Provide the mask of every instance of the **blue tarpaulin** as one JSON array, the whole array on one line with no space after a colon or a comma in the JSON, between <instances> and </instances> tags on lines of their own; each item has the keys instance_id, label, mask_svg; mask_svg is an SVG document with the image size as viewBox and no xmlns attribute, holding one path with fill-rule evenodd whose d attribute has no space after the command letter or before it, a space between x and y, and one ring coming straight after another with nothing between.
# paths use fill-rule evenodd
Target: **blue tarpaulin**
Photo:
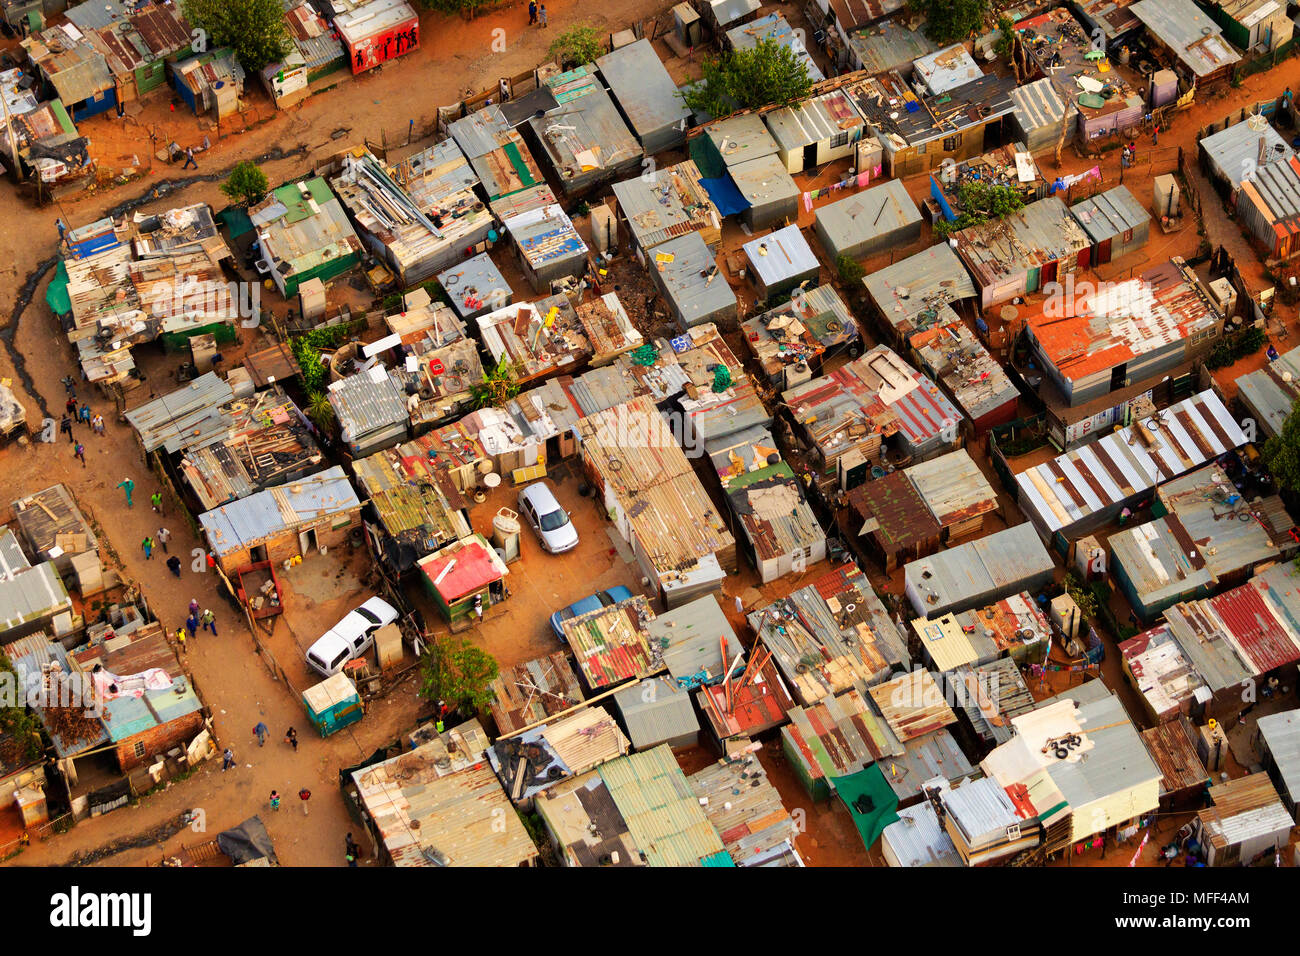
<instances>
[{"instance_id":1,"label":"blue tarpaulin","mask_svg":"<svg viewBox=\"0 0 1300 956\"><path fill-rule=\"evenodd\" d=\"M700 180L718 211L720 216L725 217L739 214L749 208L751 204L745 199L732 179L725 175L719 178L705 178Z\"/></svg>"}]
</instances>

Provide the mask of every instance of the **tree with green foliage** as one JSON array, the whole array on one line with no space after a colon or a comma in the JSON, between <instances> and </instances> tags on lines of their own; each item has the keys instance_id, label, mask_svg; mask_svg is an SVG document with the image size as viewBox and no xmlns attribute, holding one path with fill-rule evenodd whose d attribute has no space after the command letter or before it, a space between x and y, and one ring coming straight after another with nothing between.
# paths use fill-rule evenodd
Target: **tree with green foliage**
<instances>
[{"instance_id":1,"label":"tree with green foliage","mask_svg":"<svg viewBox=\"0 0 1300 956\"><path fill-rule=\"evenodd\" d=\"M1014 45L1016 33L1014 20L1010 16L1002 15L998 20L999 36L994 45L994 49L998 56L1005 60L1010 58Z\"/></svg>"},{"instance_id":2,"label":"tree with green foliage","mask_svg":"<svg viewBox=\"0 0 1300 956\"><path fill-rule=\"evenodd\" d=\"M844 255L839 255L836 260L836 268L840 279L843 284L850 287L855 287L865 275L865 271L861 264L851 257Z\"/></svg>"},{"instance_id":3,"label":"tree with green foliage","mask_svg":"<svg viewBox=\"0 0 1300 956\"><path fill-rule=\"evenodd\" d=\"M321 391L308 393L308 401L305 411L306 415L322 433L333 431L336 421L334 409L327 396Z\"/></svg>"},{"instance_id":4,"label":"tree with green foliage","mask_svg":"<svg viewBox=\"0 0 1300 956\"><path fill-rule=\"evenodd\" d=\"M329 371L328 367L322 359L322 351L336 349L348 330L342 326L328 326L323 328L313 329L303 334L291 337L289 341L290 350L299 366L303 388L309 396L322 392L327 382Z\"/></svg>"},{"instance_id":5,"label":"tree with green foliage","mask_svg":"<svg viewBox=\"0 0 1300 956\"><path fill-rule=\"evenodd\" d=\"M925 16L926 22L925 33L941 47L965 40L982 29L985 23L989 7L989 0L907 0L910 10Z\"/></svg>"},{"instance_id":6,"label":"tree with green foliage","mask_svg":"<svg viewBox=\"0 0 1300 956\"><path fill-rule=\"evenodd\" d=\"M208 49L231 47L244 70L254 75L268 65L280 61L294 49L288 33L280 0L183 0L183 13L191 24L206 31Z\"/></svg>"},{"instance_id":7,"label":"tree with green foliage","mask_svg":"<svg viewBox=\"0 0 1300 956\"><path fill-rule=\"evenodd\" d=\"M267 175L252 161L245 160L238 163L232 170L220 189L232 202L248 206L258 203L266 196L269 186Z\"/></svg>"},{"instance_id":8,"label":"tree with green foliage","mask_svg":"<svg viewBox=\"0 0 1300 956\"><path fill-rule=\"evenodd\" d=\"M554 40L549 47L549 53L564 69L573 68L590 63L607 52L604 38L594 28L587 26L579 26L566 31Z\"/></svg>"},{"instance_id":9,"label":"tree with green foliage","mask_svg":"<svg viewBox=\"0 0 1300 956\"><path fill-rule=\"evenodd\" d=\"M517 378L519 370L515 362L503 359L491 372L485 370L480 381L472 384L471 391L475 409L503 406L508 400L515 397L520 392L520 384Z\"/></svg>"},{"instance_id":10,"label":"tree with green foliage","mask_svg":"<svg viewBox=\"0 0 1300 956\"><path fill-rule=\"evenodd\" d=\"M464 638L456 639L448 637L430 641L420 663L420 696L431 702L444 701L454 709L465 708L476 712L486 709L493 700L492 685L499 675L499 666L493 657Z\"/></svg>"},{"instance_id":11,"label":"tree with green foliage","mask_svg":"<svg viewBox=\"0 0 1300 956\"><path fill-rule=\"evenodd\" d=\"M1300 491L1300 408L1295 408L1286 419L1279 435L1270 438L1264 443L1262 458L1269 472L1280 487L1294 493Z\"/></svg>"},{"instance_id":12,"label":"tree with green foliage","mask_svg":"<svg viewBox=\"0 0 1300 956\"><path fill-rule=\"evenodd\" d=\"M40 759L42 751L41 725L20 699L15 706L0 706L0 764L12 764ZM21 686L16 672L7 656L0 652L0 673L8 676L3 680L17 691Z\"/></svg>"},{"instance_id":13,"label":"tree with green foliage","mask_svg":"<svg viewBox=\"0 0 1300 956\"><path fill-rule=\"evenodd\" d=\"M708 57L702 62L702 79L682 93L683 100L691 110L719 117L741 110L758 108L770 105L789 105L804 99L811 93L812 81L805 65L789 47L766 37L753 48L729 51L718 58Z\"/></svg>"}]
</instances>

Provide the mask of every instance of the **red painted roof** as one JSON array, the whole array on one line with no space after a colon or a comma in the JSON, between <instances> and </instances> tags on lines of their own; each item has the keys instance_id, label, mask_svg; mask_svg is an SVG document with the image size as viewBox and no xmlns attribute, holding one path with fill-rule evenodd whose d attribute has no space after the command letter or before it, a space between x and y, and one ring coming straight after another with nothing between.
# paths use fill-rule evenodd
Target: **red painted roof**
<instances>
[{"instance_id":1,"label":"red painted roof","mask_svg":"<svg viewBox=\"0 0 1300 956\"><path fill-rule=\"evenodd\" d=\"M1257 674L1263 674L1274 669L1300 660L1300 652L1286 634L1283 627L1275 617L1273 609L1265 599L1261 589L1252 582L1210 599L1209 604L1228 628L1232 638L1248 657Z\"/></svg>"},{"instance_id":2,"label":"red painted roof","mask_svg":"<svg viewBox=\"0 0 1300 956\"><path fill-rule=\"evenodd\" d=\"M455 559L455 567L434 587L446 602L453 602L485 587L492 582L504 577L493 558L494 556L479 540L470 540L462 544L453 545L422 560L419 565L431 584L451 561Z\"/></svg>"}]
</instances>

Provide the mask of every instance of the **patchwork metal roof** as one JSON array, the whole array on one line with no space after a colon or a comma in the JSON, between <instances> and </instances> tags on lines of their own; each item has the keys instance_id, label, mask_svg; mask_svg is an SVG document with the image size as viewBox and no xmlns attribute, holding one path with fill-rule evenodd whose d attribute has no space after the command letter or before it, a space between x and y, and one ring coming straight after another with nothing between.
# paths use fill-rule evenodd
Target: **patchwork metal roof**
<instances>
[{"instance_id":1,"label":"patchwork metal roof","mask_svg":"<svg viewBox=\"0 0 1300 956\"><path fill-rule=\"evenodd\" d=\"M1070 211L1094 243L1123 236L1128 231L1149 226L1151 217L1145 208L1139 203L1126 186L1119 185L1082 201L1070 207Z\"/></svg>"},{"instance_id":2,"label":"patchwork metal roof","mask_svg":"<svg viewBox=\"0 0 1300 956\"><path fill-rule=\"evenodd\" d=\"M213 551L220 556L257 545L278 533L358 510L361 504L341 466L336 466L311 476L298 480L284 487L267 489L199 515L198 520Z\"/></svg>"},{"instance_id":3,"label":"patchwork metal roof","mask_svg":"<svg viewBox=\"0 0 1300 956\"><path fill-rule=\"evenodd\" d=\"M1222 30L1209 15L1189 0L1142 0L1131 5L1130 10L1182 63L1198 77L1208 76L1239 61L1242 56L1222 37Z\"/></svg>"},{"instance_id":4,"label":"patchwork metal roof","mask_svg":"<svg viewBox=\"0 0 1300 956\"><path fill-rule=\"evenodd\" d=\"M956 322L960 319L951 307L952 303L976 297L977 292L969 274L952 248L947 243L939 243L866 276L863 280L868 292L884 319L905 342L913 332Z\"/></svg>"},{"instance_id":5,"label":"patchwork metal roof","mask_svg":"<svg viewBox=\"0 0 1300 956\"><path fill-rule=\"evenodd\" d=\"M764 114L763 119L772 135L782 150L790 150L825 141L860 130L865 126L865 120L849 95L840 89L814 96L797 104Z\"/></svg>"},{"instance_id":6,"label":"patchwork metal roof","mask_svg":"<svg viewBox=\"0 0 1300 956\"><path fill-rule=\"evenodd\" d=\"M852 31L848 35L848 43L862 65L862 69L870 74L909 68L913 61L935 51L935 46L921 31L909 29L891 19L876 24L866 29Z\"/></svg>"},{"instance_id":7,"label":"patchwork metal roof","mask_svg":"<svg viewBox=\"0 0 1300 956\"><path fill-rule=\"evenodd\" d=\"M1173 479L1247 442L1246 436L1216 394L1209 389L1130 426L1017 475L1021 506L1034 521L1049 533L1082 526L1099 519L1162 482Z\"/></svg>"}]
</instances>

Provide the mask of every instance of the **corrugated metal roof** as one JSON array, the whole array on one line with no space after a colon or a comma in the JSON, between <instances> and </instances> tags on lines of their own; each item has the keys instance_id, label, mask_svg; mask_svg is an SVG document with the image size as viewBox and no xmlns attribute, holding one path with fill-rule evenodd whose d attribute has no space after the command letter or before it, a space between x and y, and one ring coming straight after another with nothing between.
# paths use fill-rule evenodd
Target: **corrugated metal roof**
<instances>
[{"instance_id":1,"label":"corrugated metal roof","mask_svg":"<svg viewBox=\"0 0 1300 956\"><path fill-rule=\"evenodd\" d=\"M1300 710L1291 710L1259 717L1256 722L1258 732L1281 778L1287 794L1293 803L1300 801Z\"/></svg>"},{"instance_id":2,"label":"corrugated metal roof","mask_svg":"<svg viewBox=\"0 0 1300 956\"><path fill-rule=\"evenodd\" d=\"M1282 426L1300 395L1300 347L1286 352L1263 368L1247 373L1236 380L1238 396L1255 418L1264 437L1272 437L1280 434Z\"/></svg>"},{"instance_id":3,"label":"corrugated metal roof","mask_svg":"<svg viewBox=\"0 0 1300 956\"><path fill-rule=\"evenodd\" d=\"M901 675L889 681L869 688L871 697L898 740L906 743L956 722L957 716L948 705L933 675L927 670L918 669Z\"/></svg>"},{"instance_id":4,"label":"corrugated metal roof","mask_svg":"<svg viewBox=\"0 0 1300 956\"><path fill-rule=\"evenodd\" d=\"M958 699L964 701L963 708L977 734L988 743L1001 744L1010 739L1012 731L1011 718L1032 709L1035 701L1016 662L1010 657L1003 658L972 668L959 668L949 676L950 684L957 685L966 696ZM1044 626L1044 641L1048 632Z\"/></svg>"},{"instance_id":5,"label":"corrugated metal roof","mask_svg":"<svg viewBox=\"0 0 1300 956\"><path fill-rule=\"evenodd\" d=\"M748 113L715 122L706 126L704 131L725 164L729 168L760 158L773 155L778 151L778 146L758 114Z\"/></svg>"},{"instance_id":6,"label":"corrugated metal roof","mask_svg":"<svg viewBox=\"0 0 1300 956\"><path fill-rule=\"evenodd\" d=\"M613 184L612 189L620 209L642 250L649 250L674 237L691 231L707 231L710 236L716 235L720 227L720 218L708 194L700 184L700 172L693 161L687 160L676 165L657 170L650 181L641 176Z\"/></svg>"},{"instance_id":7,"label":"corrugated metal roof","mask_svg":"<svg viewBox=\"0 0 1300 956\"><path fill-rule=\"evenodd\" d=\"M643 855L635 845L626 821L615 804L607 787L595 771L562 782L537 795L534 806L560 848L566 865L586 867L607 866L632 867L646 865Z\"/></svg>"},{"instance_id":8,"label":"corrugated metal roof","mask_svg":"<svg viewBox=\"0 0 1300 956\"><path fill-rule=\"evenodd\" d=\"M1066 106L1059 95L1051 78L1046 77L1018 87L1011 94L1015 107L1015 115L1022 131L1027 135L1033 131L1046 128L1059 129L1064 117Z\"/></svg>"},{"instance_id":9,"label":"corrugated metal roof","mask_svg":"<svg viewBox=\"0 0 1300 956\"><path fill-rule=\"evenodd\" d=\"M939 777L948 782L954 782L972 773L973 768L949 731L944 729L929 733L905 743L902 756L883 759L878 763L882 773L899 800L903 802L909 801L921 795L926 784Z\"/></svg>"},{"instance_id":10,"label":"corrugated metal roof","mask_svg":"<svg viewBox=\"0 0 1300 956\"><path fill-rule=\"evenodd\" d=\"M989 416L997 415L998 419L1005 420L1016 412L1020 392L1007 374L1001 362L994 358L971 330L961 321L917 333L911 338L910 343L922 367L936 377L968 418L977 423Z\"/></svg>"},{"instance_id":11,"label":"corrugated metal roof","mask_svg":"<svg viewBox=\"0 0 1300 956\"><path fill-rule=\"evenodd\" d=\"M815 212L816 223L829 236L835 249L846 248L877 237L892 235L896 232L920 224L921 214L901 180L890 180L860 193L817 208Z\"/></svg>"},{"instance_id":12,"label":"corrugated metal roof","mask_svg":"<svg viewBox=\"0 0 1300 956\"><path fill-rule=\"evenodd\" d=\"M796 223L751 240L742 246L752 273L758 277L766 287L771 287L803 277L810 273L816 275L820 265L808 242Z\"/></svg>"},{"instance_id":13,"label":"corrugated metal roof","mask_svg":"<svg viewBox=\"0 0 1300 956\"><path fill-rule=\"evenodd\" d=\"M960 867L964 865L951 839L938 819L933 806L926 800L914 806L897 810L898 820L886 827L882 833L882 840L887 846L887 852L903 867L918 867L943 866Z\"/></svg>"},{"instance_id":14,"label":"corrugated metal roof","mask_svg":"<svg viewBox=\"0 0 1300 956\"><path fill-rule=\"evenodd\" d=\"M328 385L327 396L340 423L342 438L349 443L361 443L365 436L385 428L404 423L408 420L408 412L402 392L382 365L374 365L369 369L340 379Z\"/></svg>"},{"instance_id":15,"label":"corrugated metal roof","mask_svg":"<svg viewBox=\"0 0 1300 956\"><path fill-rule=\"evenodd\" d=\"M812 97L797 104L766 113L763 118L771 134L782 150L799 149L806 145L818 143L862 129L865 125L865 119L847 93L841 90L835 90Z\"/></svg>"},{"instance_id":16,"label":"corrugated metal roof","mask_svg":"<svg viewBox=\"0 0 1300 956\"><path fill-rule=\"evenodd\" d=\"M788 464L783 461L732 480L728 488L729 502L759 561L797 555L819 560L824 548L825 532L821 527L804 493L803 487ZM765 581L770 579L766 570L762 575Z\"/></svg>"},{"instance_id":17,"label":"corrugated metal roof","mask_svg":"<svg viewBox=\"0 0 1300 956\"><path fill-rule=\"evenodd\" d=\"M846 32L869 24L874 21L896 12L904 7L904 0L829 0L829 5L838 23Z\"/></svg>"},{"instance_id":18,"label":"corrugated metal roof","mask_svg":"<svg viewBox=\"0 0 1300 956\"><path fill-rule=\"evenodd\" d=\"M1247 442L1246 436L1213 390L1206 390L1157 413L1153 416L1017 475L1021 508L1047 532L1084 530L1160 482L1171 480ZM1136 432L1140 429L1145 433L1140 440Z\"/></svg>"},{"instance_id":19,"label":"corrugated metal roof","mask_svg":"<svg viewBox=\"0 0 1300 956\"><path fill-rule=\"evenodd\" d=\"M674 677L657 677L645 679L630 685L616 693L614 697L634 748L644 750L662 743L675 743L680 738L694 738L700 730L689 691L681 687Z\"/></svg>"},{"instance_id":20,"label":"corrugated metal roof","mask_svg":"<svg viewBox=\"0 0 1300 956\"><path fill-rule=\"evenodd\" d=\"M902 471L896 471L857 486L848 492L849 507L864 522L859 537L870 537L890 565L900 555L916 554L918 548L930 550L937 546L941 531L939 523L928 509L921 495Z\"/></svg>"},{"instance_id":21,"label":"corrugated metal roof","mask_svg":"<svg viewBox=\"0 0 1300 956\"><path fill-rule=\"evenodd\" d=\"M0 581L0 635L37 620L72 611L72 601L53 562L47 561L33 566L17 570L12 575Z\"/></svg>"},{"instance_id":22,"label":"corrugated metal roof","mask_svg":"<svg viewBox=\"0 0 1300 956\"><path fill-rule=\"evenodd\" d=\"M963 835L968 846L976 845L992 834L1004 834L1007 828L1021 822L1013 804L1006 792L996 781L990 778L965 781L961 785L943 791L941 799L949 817Z\"/></svg>"},{"instance_id":23,"label":"corrugated metal roof","mask_svg":"<svg viewBox=\"0 0 1300 956\"><path fill-rule=\"evenodd\" d=\"M904 472L939 523L944 526L962 522L997 509L997 494L965 448L947 454L909 467Z\"/></svg>"},{"instance_id":24,"label":"corrugated metal roof","mask_svg":"<svg viewBox=\"0 0 1300 956\"><path fill-rule=\"evenodd\" d=\"M904 639L864 575L849 564L818 579L814 584L798 589L781 601L750 613L747 620L764 645L772 652L787 680L793 685L795 699L805 706L853 687L857 682L872 683L888 675L895 664L910 664Z\"/></svg>"},{"instance_id":25,"label":"corrugated metal roof","mask_svg":"<svg viewBox=\"0 0 1300 956\"><path fill-rule=\"evenodd\" d=\"M192 445L196 428L205 434L223 424L211 419L217 408L234 398L234 389L213 370L200 376L182 387L126 412L126 418L139 434L144 450L149 453L164 447L170 454Z\"/></svg>"},{"instance_id":26,"label":"corrugated metal roof","mask_svg":"<svg viewBox=\"0 0 1300 956\"><path fill-rule=\"evenodd\" d=\"M723 670L743 648L714 593L709 594L658 615L645 626L651 641L660 643L664 663L673 678L692 677L707 669L710 676L704 683L714 683L724 678ZM728 660L723 663L720 638L726 638Z\"/></svg>"},{"instance_id":27,"label":"corrugated metal roof","mask_svg":"<svg viewBox=\"0 0 1300 956\"><path fill-rule=\"evenodd\" d=\"M1166 795L1189 791L1198 791L1210 782L1211 778L1197 754L1196 741L1190 721L1185 716L1174 720L1164 722L1141 732L1141 737L1151 756L1162 773L1161 792Z\"/></svg>"},{"instance_id":28,"label":"corrugated metal roof","mask_svg":"<svg viewBox=\"0 0 1300 956\"><path fill-rule=\"evenodd\" d=\"M1208 159L1211 169L1221 178L1228 181L1235 188L1239 187L1246 174L1266 164L1290 158L1295 155L1290 145L1263 115L1254 116L1200 140L1200 149Z\"/></svg>"},{"instance_id":29,"label":"corrugated metal roof","mask_svg":"<svg viewBox=\"0 0 1300 956\"><path fill-rule=\"evenodd\" d=\"M854 689L836 697L828 696L812 706L793 708L788 715L790 723L782 727L781 731L787 752L796 756L802 763L801 775L811 780L823 780L834 791L834 778L857 773L873 763L904 754L903 747L884 719L877 714L858 690Z\"/></svg>"},{"instance_id":30,"label":"corrugated metal roof","mask_svg":"<svg viewBox=\"0 0 1300 956\"><path fill-rule=\"evenodd\" d=\"M31 565L23 551L16 535L12 529L5 527L0 530L0 580L7 579L20 570L30 567Z\"/></svg>"},{"instance_id":31,"label":"corrugated metal roof","mask_svg":"<svg viewBox=\"0 0 1300 956\"><path fill-rule=\"evenodd\" d=\"M951 308L952 303L976 297L977 292L969 274L952 248L947 243L941 243L892 264L865 277L863 281L870 296L884 318L905 342L914 331L952 323L960 319Z\"/></svg>"},{"instance_id":32,"label":"corrugated metal roof","mask_svg":"<svg viewBox=\"0 0 1300 956\"><path fill-rule=\"evenodd\" d=\"M709 7L716 23L720 26L725 27L732 23L758 11L761 7L761 0L708 0Z\"/></svg>"},{"instance_id":33,"label":"corrugated metal roof","mask_svg":"<svg viewBox=\"0 0 1300 956\"><path fill-rule=\"evenodd\" d=\"M661 745L649 751L629 755L602 765L597 771L627 824L635 843L645 855L649 866L701 866L706 858L726 851L722 841L709 821L667 745Z\"/></svg>"},{"instance_id":34,"label":"corrugated metal roof","mask_svg":"<svg viewBox=\"0 0 1300 956\"><path fill-rule=\"evenodd\" d=\"M675 85L649 40L643 38L596 59L596 64L636 135L643 143L646 136L668 127L679 126L684 139L687 118L692 114L677 92Z\"/></svg>"},{"instance_id":35,"label":"corrugated metal roof","mask_svg":"<svg viewBox=\"0 0 1300 956\"><path fill-rule=\"evenodd\" d=\"M535 859L539 854L483 755L488 740L476 720L453 728L415 749L353 773L361 806L373 821L386 850L396 866L516 866Z\"/></svg>"},{"instance_id":36,"label":"corrugated metal roof","mask_svg":"<svg viewBox=\"0 0 1300 956\"><path fill-rule=\"evenodd\" d=\"M687 780L697 798L704 802L705 815L719 834L730 856L738 866L766 865L774 853L781 853L783 847L788 848L783 855L794 856L783 865L799 865L797 851L792 847L798 828L792 815L787 811L777 790L768 779L764 767L755 753L744 753L733 758L720 760L712 766L689 776Z\"/></svg>"},{"instance_id":37,"label":"corrugated metal roof","mask_svg":"<svg viewBox=\"0 0 1300 956\"><path fill-rule=\"evenodd\" d=\"M728 173L739 191L753 208L763 210L787 204L793 218L795 200L800 194L800 190L778 155L772 154L750 159L728 168Z\"/></svg>"},{"instance_id":38,"label":"corrugated metal roof","mask_svg":"<svg viewBox=\"0 0 1300 956\"><path fill-rule=\"evenodd\" d=\"M983 286L997 285L1016 274L1057 261L1077 260L1078 254L1091 246L1088 239L1059 196L1052 196L1031 203L1002 220L992 220L955 233L958 252Z\"/></svg>"},{"instance_id":39,"label":"corrugated metal roof","mask_svg":"<svg viewBox=\"0 0 1300 956\"><path fill-rule=\"evenodd\" d=\"M652 278L669 303L680 324L688 326L712 320L716 316L734 315L737 304L736 296L725 279L719 274L716 259L698 233L693 233L672 239L656 247L653 254L659 261L650 264ZM671 255L672 261L661 261Z\"/></svg>"},{"instance_id":40,"label":"corrugated metal roof","mask_svg":"<svg viewBox=\"0 0 1300 956\"><path fill-rule=\"evenodd\" d=\"M906 592L919 616L932 619L950 611L959 611L989 603L1026 590L1034 590L1051 579L1056 565L1032 526L1022 524L906 564L904 571Z\"/></svg>"},{"instance_id":41,"label":"corrugated metal roof","mask_svg":"<svg viewBox=\"0 0 1300 956\"><path fill-rule=\"evenodd\" d=\"M1281 235L1294 234L1300 230L1300 160L1294 157L1268 163L1260 167L1242 182L1238 202L1249 202L1256 206L1264 221L1272 225L1275 232Z\"/></svg>"},{"instance_id":42,"label":"corrugated metal roof","mask_svg":"<svg viewBox=\"0 0 1300 956\"><path fill-rule=\"evenodd\" d=\"M911 30L893 21L884 21L866 29L850 32L848 38L849 45L867 73L876 74L893 70L906 70L913 61L935 50L934 44L920 31Z\"/></svg>"},{"instance_id":43,"label":"corrugated metal roof","mask_svg":"<svg viewBox=\"0 0 1300 956\"><path fill-rule=\"evenodd\" d=\"M1118 644L1125 667L1153 714L1160 719L1181 710L1190 710L1199 692L1208 697L1205 681L1183 653L1167 623Z\"/></svg>"},{"instance_id":44,"label":"corrugated metal roof","mask_svg":"<svg viewBox=\"0 0 1300 956\"><path fill-rule=\"evenodd\" d=\"M1213 847L1220 849L1271 836L1275 838L1279 849L1287 843L1294 820L1279 797L1269 777L1262 773L1255 773L1211 787L1208 792L1214 804L1198 813L1208 841Z\"/></svg>"},{"instance_id":45,"label":"corrugated metal roof","mask_svg":"<svg viewBox=\"0 0 1300 956\"><path fill-rule=\"evenodd\" d=\"M1150 215L1125 186L1120 185L1086 199L1070 207L1070 212L1095 244L1109 238L1122 237L1127 231L1150 226Z\"/></svg>"},{"instance_id":46,"label":"corrugated metal roof","mask_svg":"<svg viewBox=\"0 0 1300 956\"><path fill-rule=\"evenodd\" d=\"M516 803L524 804L562 779L582 774L629 751L629 741L608 711L599 706L589 706L511 738L498 740L485 754L507 793Z\"/></svg>"},{"instance_id":47,"label":"corrugated metal roof","mask_svg":"<svg viewBox=\"0 0 1300 956\"><path fill-rule=\"evenodd\" d=\"M493 700L490 707L499 734L507 734L567 709L584 699L565 650L550 655L502 669L492 686Z\"/></svg>"},{"instance_id":48,"label":"corrugated metal roof","mask_svg":"<svg viewBox=\"0 0 1300 956\"><path fill-rule=\"evenodd\" d=\"M1130 10L1180 61L1198 77L1208 76L1239 61L1241 57L1222 36L1222 30L1207 13L1188 0L1142 0L1130 6Z\"/></svg>"},{"instance_id":49,"label":"corrugated metal roof","mask_svg":"<svg viewBox=\"0 0 1300 956\"><path fill-rule=\"evenodd\" d=\"M198 520L213 551L221 556L259 544L278 533L309 524L316 524L332 516L338 516L359 508L361 504L341 466L336 466L283 487L265 490L199 515Z\"/></svg>"},{"instance_id":50,"label":"corrugated metal roof","mask_svg":"<svg viewBox=\"0 0 1300 956\"><path fill-rule=\"evenodd\" d=\"M644 153L636 138L628 128L609 95L593 76L594 68L586 66L545 81L559 104L540 117L533 117L528 120L546 158L565 191L636 161Z\"/></svg>"}]
</instances>

